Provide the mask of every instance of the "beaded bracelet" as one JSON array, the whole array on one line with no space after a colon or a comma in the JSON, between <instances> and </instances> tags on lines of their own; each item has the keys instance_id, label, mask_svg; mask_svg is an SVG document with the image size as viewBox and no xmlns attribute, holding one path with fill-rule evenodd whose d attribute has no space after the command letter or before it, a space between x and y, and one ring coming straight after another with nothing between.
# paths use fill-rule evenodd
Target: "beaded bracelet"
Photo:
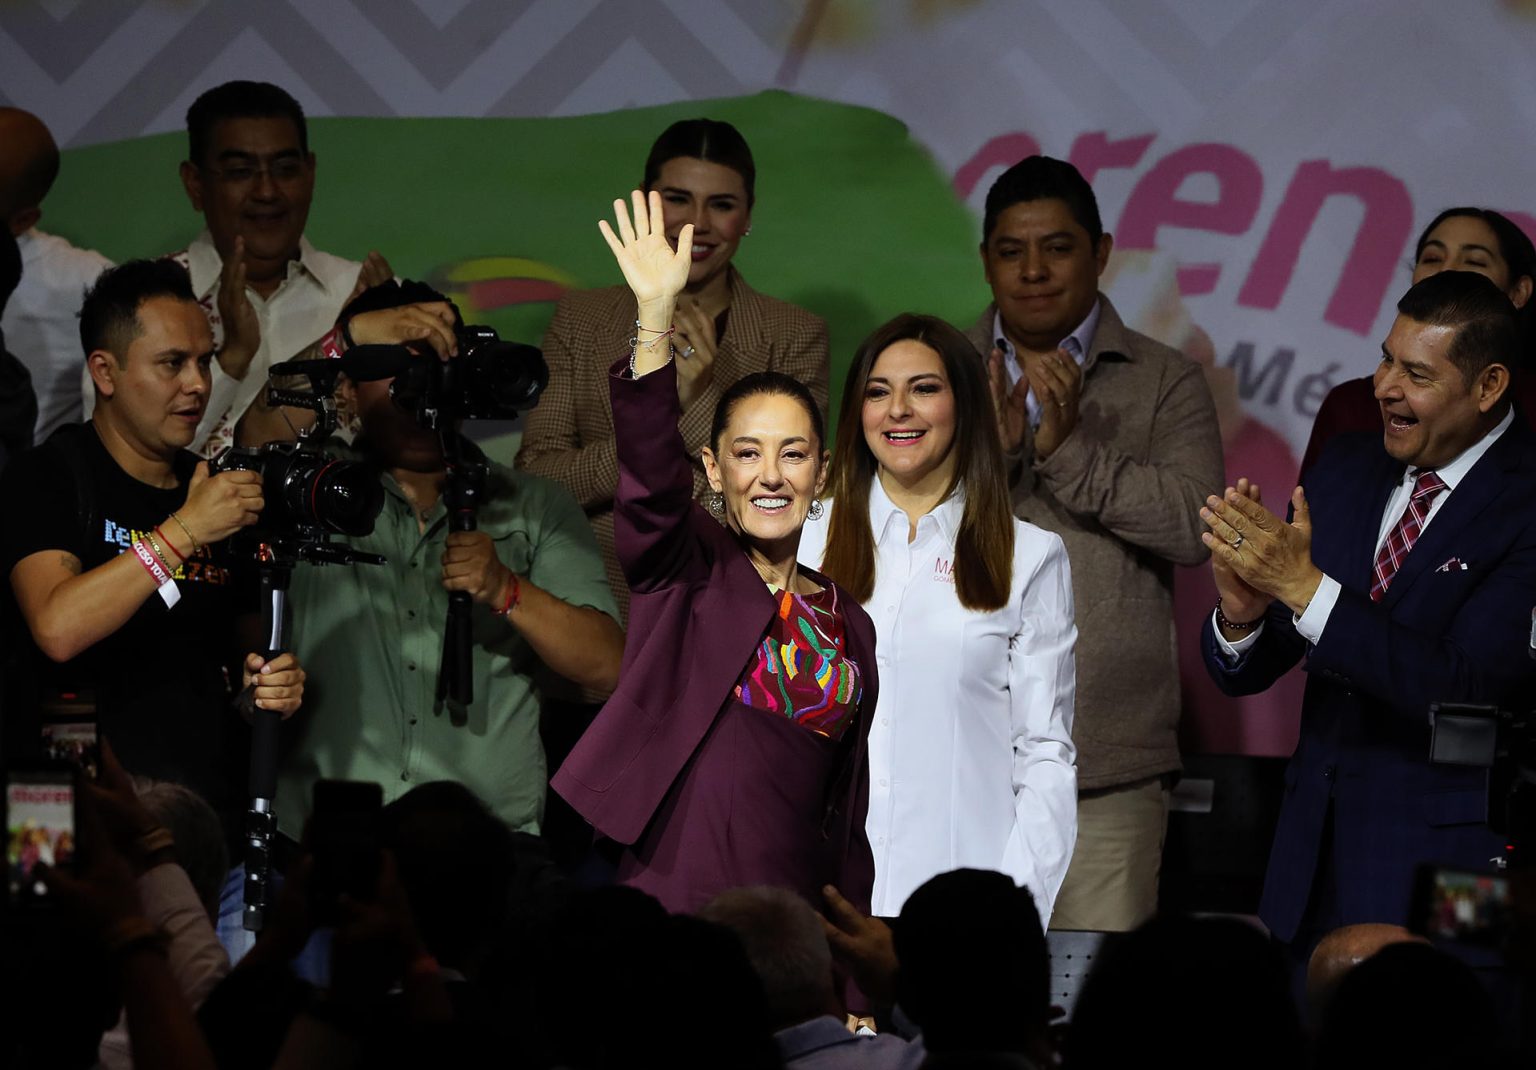
<instances>
[{"instance_id":1,"label":"beaded bracelet","mask_svg":"<svg viewBox=\"0 0 1536 1070\"><path fill-rule=\"evenodd\" d=\"M1217 626L1240 632L1249 632L1263 622L1263 617L1247 622L1234 622L1225 617L1221 607L1221 599L1218 598L1215 613Z\"/></svg>"},{"instance_id":2,"label":"beaded bracelet","mask_svg":"<svg viewBox=\"0 0 1536 1070\"><path fill-rule=\"evenodd\" d=\"M163 564L168 574L173 574L176 566L171 563L170 555L166 551L160 540L152 530L145 536L159 561Z\"/></svg>"},{"instance_id":3,"label":"beaded bracelet","mask_svg":"<svg viewBox=\"0 0 1536 1070\"><path fill-rule=\"evenodd\" d=\"M169 548L181 562L186 562L186 557L180 553L165 534L158 524L153 530L153 533L158 536L165 546Z\"/></svg>"}]
</instances>

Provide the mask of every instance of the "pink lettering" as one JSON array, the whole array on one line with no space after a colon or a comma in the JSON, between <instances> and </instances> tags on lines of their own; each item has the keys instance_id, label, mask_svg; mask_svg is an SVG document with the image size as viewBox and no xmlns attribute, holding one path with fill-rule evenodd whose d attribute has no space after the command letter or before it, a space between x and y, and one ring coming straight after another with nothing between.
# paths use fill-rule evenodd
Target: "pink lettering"
<instances>
[{"instance_id":1,"label":"pink lettering","mask_svg":"<svg viewBox=\"0 0 1536 1070\"><path fill-rule=\"evenodd\" d=\"M967 200L984 175L994 167L1008 167L1026 157L1040 153L1038 141L1022 131L994 137L981 147L955 174L954 187L961 200Z\"/></svg>"},{"instance_id":2,"label":"pink lettering","mask_svg":"<svg viewBox=\"0 0 1536 1070\"><path fill-rule=\"evenodd\" d=\"M1241 306L1268 309L1277 308L1293 274L1303 246L1326 200L1339 194L1354 197L1364 206L1364 215L1324 315L1326 321L1364 336L1372 327L1384 296L1398 274L1399 257L1412 232L1412 201L1402 181L1377 168L1362 167L1335 169L1326 160L1312 160L1301 163L1273 220L1237 299Z\"/></svg>"},{"instance_id":3,"label":"pink lettering","mask_svg":"<svg viewBox=\"0 0 1536 1070\"><path fill-rule=\"evenodd\" d=\"M1130 168L1138 164L1148 148L1155 139L1155 133L1117 140L1109 140L1103 132L1094 132L1081 135L1074 141L1068 159L1091 185L1101 170L1108 168Z\"/></svg>"},{"instance_id":4,"label":"pink lettering","mask_svg":"<svg viewBox=\"0 0 1536 1070\"><path fill-rule=\"evenodd\" d=\"M1129 249L1156 249L1158 232L1165 225L1234 235L1243 233L1252 224L1261 202L1263 179L1259 165L1243 151L1227 145L1208 143L1188 146L1166 155L1141 178L1129 197L1116 231L1117 246ZM1207 294L1216 288L1222 266L1218 263L1181 264L1178 276L1181 294ZM1217 180L1218 192L1215 201L1198 201L1179 198L1179 192L1191 175L1210 174Z\"/></svg>"}]
</instances>

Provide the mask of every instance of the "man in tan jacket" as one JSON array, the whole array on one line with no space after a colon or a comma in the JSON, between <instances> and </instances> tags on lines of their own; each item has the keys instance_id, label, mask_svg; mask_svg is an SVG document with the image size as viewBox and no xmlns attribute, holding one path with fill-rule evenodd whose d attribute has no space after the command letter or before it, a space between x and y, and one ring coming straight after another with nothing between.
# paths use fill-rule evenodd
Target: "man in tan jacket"
<instances>
[{"instance_id":1,"label":"man in tan jacket","mask_svg":"<svg viewBox=\"0 0 1536 1070\"><path fill-rule=\"evenodd\" d=\"M1205 497L1222 487L1223 465L1215 408L1199 367L1176 351L1126 327L1097 284L1112 251L1092 189L1070 163L1034 155L1004 172L988 192L980 253L994 300L968 335L988 364L1005 448L1015 460L1013 493L1016 516L1062 536L1071 564L1078 626L1075 740L1078 748L1079 832L1073 860L1056 903L1052 926L1061 929L1127 930L1154 913L1171 781L1180 768L1176 735L1180 698L1171 597L1173 566L1206 560L1198 514Z\"/></svg>"}]
</instances>

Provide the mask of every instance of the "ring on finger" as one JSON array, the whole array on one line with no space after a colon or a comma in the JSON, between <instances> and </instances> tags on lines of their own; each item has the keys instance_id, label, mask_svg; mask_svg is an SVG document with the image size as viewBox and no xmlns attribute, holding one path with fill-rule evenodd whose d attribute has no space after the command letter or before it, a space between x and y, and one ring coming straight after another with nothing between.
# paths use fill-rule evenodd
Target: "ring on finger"
<instances>
[{"instance_id":1,"label":"ring on finger","mask_svg":"<svg viewBox=\"0 0 1536 1070\"><path fill-rule=\"evenodd\" d=\"M690 358L694 354L695 349L692 345L688 345L680 352L679 356L684 359Z\"/></svg>"},{"instance_id":2,"label":"ring on finger","mask_svg":"<svg viewBox=\"0 0 1536 1070\"><path fill-rule=\"evenodd\" d=\"M1232 549L1237 550L1241 547L1244 541L1244 535L1238 534L1235 540L1230 543Z\"/></svg>"}]
</instances>

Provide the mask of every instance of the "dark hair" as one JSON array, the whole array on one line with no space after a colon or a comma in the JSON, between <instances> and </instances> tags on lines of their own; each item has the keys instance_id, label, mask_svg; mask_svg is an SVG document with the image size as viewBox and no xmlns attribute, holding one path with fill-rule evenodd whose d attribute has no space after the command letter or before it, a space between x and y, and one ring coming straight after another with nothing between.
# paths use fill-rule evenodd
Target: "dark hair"
<instances>
[{"instance_id":1,"label":"dark hair","mask_svg":"<svg viewBox=\"0 0 1536 1070\"><path fill-rule=\"evenodd\" d=\"M863 434L861 412L867 382L881 353L903 339L921 343L938 353L954 395L956 476L946 495L963 483L965 504L956 538L954 575L957 597L967 609L994 610L1006 605L1010 592L1015 532L1003 457L982 359L964 334L937 317L906 313L879 327L860 344L845 380L829 492L836 506L830 521L822 570L859 601L867 601L873 594L876 568L875 547L867 503L878 464Z\"/></svg>"},{"instance_id":2,"label":"dark hair","mask_svg":"<svg viewBox=\"0 0 1536 1070\"><path fill-rule=\"evenodd\" d=\"M645 164L642 189L650 191L658 179L662 166L671 159L682 157L694 158L728 167L741 175L746 192L748 209L753 205L755 198L755 166L750 148L740 132L729 123L705 118L678 121L668 127L653 143Z\"/></svg>"},{"instance_id":3,"label":"dark hair","mask_svg":"<svg viewBox=\"0 0 1536 1070\"><path fill-rule=\"evenodd\" d=\"M992 185L985 200L983 230L983 244L988 240L1001 214L1014 204L1045 199L1059 199L1065 202L1075 221L1082 226L1096 247L1103 234L1101 218L1095 195L1090 185L1071 163L1041 155L1033 155L1008 168Z\"/></svg>"},{"instance_id":4,"label":"dark hair","mask_svg":"<svg viewBox=\"0 0 1536 1070\"><path fill-rule=\"evenodd\" d=\"M1240 1066L1248 1070L1291 1070L1303 1064L1303 1033L1282 957L1264 934L1250 924L1230 917L1190 917L1163 915L1105 943L1077 998L1061 1064L1068 1070L1115 1070L1144 1062L1146 1053L1157 1053L1166 1065L1177 1065L1186 1070L1214 1070Z\"/></svg>"},{"instance_id":5,"label":"dark hair","mask_svg":"<svg viewBox=\"0 0 1536 1070\"><path fill-rule=\"evenodd\" d=\"M441 781L418 786L384 808L382 815L383 843L395 852L399 879L424 944L435 957L458 968L471 964L506 920L515 870L513 832L469 788L457 782Z\"/></svg>"},{"instance_id":6,"label":"dark hair","mask_svg":"<svg viewBox=\"0 0 1536 1070\"><path fill-rule=\"evenodd\" d=\"M1411 288L1397 304L1398 312L1414 322L1430 326L1455 328L1456 332L1446 356L1460 371L1465 384L1470 386L1477 375L1494 362L1511 368L1519 358L1520 330L1516 311L1505 292L1484 275L1463 271L1442 271L1423 279Z\"/></svg>"},{"instance_id":7,"label":"dark hair","mask_svg":"<svg viewBox=\"0 0 1536 1070\"><path fill-rule=\"evenodd\" d=\"M1323 1014L1317 1036L1314 1066L1321 1070L1367 1066L1457 1066L1471 1068L1518 1065L1499 1059L1500 1024L1494 1003L1472 969L1450 953L1423 943L1405 942L1385 947L1346 973Z\"/></svg>"},{"instance_id":8,"label":"dark hair","mask_svg":"<svg viewBox=\"0 0 1536 1070\"><path fill-rule=\"evenodd\" d=\"M1507 217L1493 210L1464 206L1450 208L1441 212L1424 228L1415 245L1414 260L1417 264L1432 233L1447 219L1461 217L1474 218L1486 224L1494 234L1498 247L1497 252L1509 267L1511 284L1523 277L1530 277L1536 284L1536 245L1529 236Z\"/></svg>"},{"instance_id":9,"label":"dark hair","mask_svg":"<svg viewBox=\"0 0 1536 1070\"><path fill-rule=\"evenodd\" d=\"M822 413L810 389L798 380L782 372L766 370L747 375L738 380L723 393L715 408L710 436L711 447L719 451L719 444L736 406L746 398L763 395L788 397L796 401L805 409L811 420L816 440L817 455L825 448L826 440Z\"/></svg>"},{"instance_id":10,"label":"dark hair","mask_svg":"<svg viewBox=\"0 0 1536 1070\"><path fill-rule=\"evenodd\" d=\"M899 968L896 980L898 1002L922 1028L925 1044L931 1052L971 1051L1032 1053L1047 1028L1050 1001L1049 952L1032 894L1002 873L961 868L935 876L915 890L903 906L892 934Z\"/></svg>"},{"instance_id":11,"label":"dark hair","mask_svg":"<svg viewBox=\"0 0 1536 1070\"><path fill-rule=\"evenodd\" d=\"M189 161L197 167L205 164L214 128L220 120L241 118L288 118L296 128L301 150L308 153L306 121L302 108L292 96L278 86L265 82L231 81L207 90L196 99L186 114Z\"/></svg>"},{"instance_id":12,"label":"dark hair","mask_svg":"<svg viewBox=\"0 0 1536 1070\"><path fill-rule=\"evenodd\" d=\"M143 303L154 298L165 297L196 303L187 270L171 259L149 260L140 259L127 261L102 273L86 295L80 311L80 334L84 356L100 349L112 353L120 363L126 358L129 346L143 331L137 313Z\"/></svg>"}]
</instances>

